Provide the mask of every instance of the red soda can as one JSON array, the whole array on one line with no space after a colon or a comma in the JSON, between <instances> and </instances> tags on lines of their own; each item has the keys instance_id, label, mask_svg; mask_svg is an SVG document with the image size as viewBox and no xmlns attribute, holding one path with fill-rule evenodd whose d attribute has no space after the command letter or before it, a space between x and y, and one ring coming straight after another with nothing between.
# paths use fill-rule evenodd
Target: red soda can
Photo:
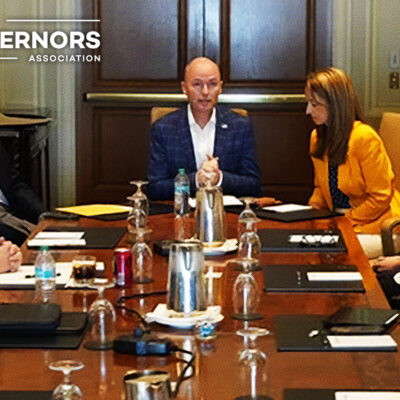
<instances>
[{"instance_id":1,"label":"red soda can","mask_svg":"<svg viewBox=\"0 0 400 400\"><path fill-rule=\"evenodd\" d=\"M113 265L114 263L114 275L117 281L117 286L122 287L130 287L132 284L132 257L130 249L122 247L114 249Z\"/></svg>"}]
</instances>

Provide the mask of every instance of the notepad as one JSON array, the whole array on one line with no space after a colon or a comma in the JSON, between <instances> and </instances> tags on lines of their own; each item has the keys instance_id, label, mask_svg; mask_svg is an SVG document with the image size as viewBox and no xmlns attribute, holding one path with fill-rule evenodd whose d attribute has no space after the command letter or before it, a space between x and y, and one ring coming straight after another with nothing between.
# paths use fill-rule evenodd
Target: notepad
<instances>
[{"instance_id":1,"label":"notepad","mask_svg":"<svg viewBox=\"0 0 400 400\"><path fill-rule=\"evenodd\" d=\"M376 349L393 349L397 348L397 344L394 340L390 335L328 335L327 339L332 348L337 349L346 349L350 348L354 349L358 348L363 349L369 348Z\"/></svg>"},{"instance_id":2,"label":"notepad","mask_svg":"<svg viewBox=\"0 0 400 400\"><path fill-rule=\"evenodd\" d=\"M290 204L286 204L271 206L263 207L262 209L267 211L271 211L280 213L284 213L300 211L308 210L312 209L312 206L289 203Z\"/></svg>"},{"instance_id":3,"label":"notepad","mask_svg":"<svg viewBox=\"0 0 400 400\"><path fill-rule=\"evenodd\" d=\"M371 391L349 391L347 392L341 391L335 393L335 400L400 400L400 392L393 392L387 391L383 392Z\"/></svg>"},{"instance_id":4,"label":"notepad","mask_svg":"<svg viewBox=\"0 0 400 400\"><path fill-rule=\"evenodd\" d=\"M362 277L360 273L358 272L307 272L307 279L310 281L362 281Z\"/></svg>"}]
</instances>

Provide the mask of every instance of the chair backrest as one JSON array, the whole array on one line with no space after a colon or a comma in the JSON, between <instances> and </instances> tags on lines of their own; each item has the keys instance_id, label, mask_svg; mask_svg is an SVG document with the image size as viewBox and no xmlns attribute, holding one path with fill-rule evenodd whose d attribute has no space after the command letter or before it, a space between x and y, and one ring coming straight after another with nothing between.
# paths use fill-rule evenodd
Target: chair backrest
<instances>
[{"instance_id":1,"label":"chair backrest","mask_svg":"<svg viewBox=\"0 0 400 400\"><path fill-rule=\"evenodd\" d=\"M387 152L391 161L393 170L395 177L395 185L396 189L400 191L400 113L386 112L383 113L381 123L380 122L379 134L383 141Z\"/></svg>"},{"instance_id":2,"label":"chair backrest","mask_svg":"<svg viewBox=\"0 0 400 400\"><path fill-rule=\"evenodd\" d=\"M179 109L176 107L153 107L151 110L151 124L154 124L157 120L166 115ZM240 115L244 117L248 117L248 112L246 109L240 108L232 108L232 112L233 111Z\"/></svg>"}]
</instances>

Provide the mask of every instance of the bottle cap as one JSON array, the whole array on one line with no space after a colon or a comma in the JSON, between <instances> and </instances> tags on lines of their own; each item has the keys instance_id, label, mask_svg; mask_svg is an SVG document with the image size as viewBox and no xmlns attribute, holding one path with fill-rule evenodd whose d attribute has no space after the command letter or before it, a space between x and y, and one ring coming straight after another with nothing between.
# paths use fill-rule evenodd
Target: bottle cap
<instances>
[{"instance_id":1,"label":"bottle cap","mask_svg":"<svg viewBox=\"0 0 400 400\"><path fill-rule=\"evenodd\" d=\"M185 169L183 168L179 168L178 171L180 173L185 173Z\"/></svg>"},{"instance_id":2,"label":"bottle cap","mask_svg":"<svg viewBox=\"0 0 400 400\"><path fill-rule=\"evenodd\" d=\"M42 246L44 245L40 246L40 250L42 251L47 250L49 250L49 246L46 245Z\"/></svg>"}]
</instances>

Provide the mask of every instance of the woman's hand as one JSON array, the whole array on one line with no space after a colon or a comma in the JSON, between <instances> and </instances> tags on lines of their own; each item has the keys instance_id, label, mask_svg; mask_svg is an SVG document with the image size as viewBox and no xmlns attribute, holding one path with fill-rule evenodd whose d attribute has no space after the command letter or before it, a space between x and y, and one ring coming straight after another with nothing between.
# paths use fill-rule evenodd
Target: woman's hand
<instances>
[{"instance_id":1,"label":"woman's hand","mask_svg":"<svg viewBox=\"0 0 400 400\"><path fill-rule=\"evenodd\" d=\"M317 204L315 203L309 203L309 207L310 205L313 209L317 209L318 210L322 208Z\"/></svg>"},{"instance_id":2,"label":"woman's hand","mask_svg":"<svg viewBox=\"0 0 400 400\"><path fill-rule=\"evenodd\" d=\"M378 273L380 272L391 271L397 268L400 269L400 256L390 256L388 257L379 257L375 262L373 266L373 270Z\"/></svg>"}]
</instances>

